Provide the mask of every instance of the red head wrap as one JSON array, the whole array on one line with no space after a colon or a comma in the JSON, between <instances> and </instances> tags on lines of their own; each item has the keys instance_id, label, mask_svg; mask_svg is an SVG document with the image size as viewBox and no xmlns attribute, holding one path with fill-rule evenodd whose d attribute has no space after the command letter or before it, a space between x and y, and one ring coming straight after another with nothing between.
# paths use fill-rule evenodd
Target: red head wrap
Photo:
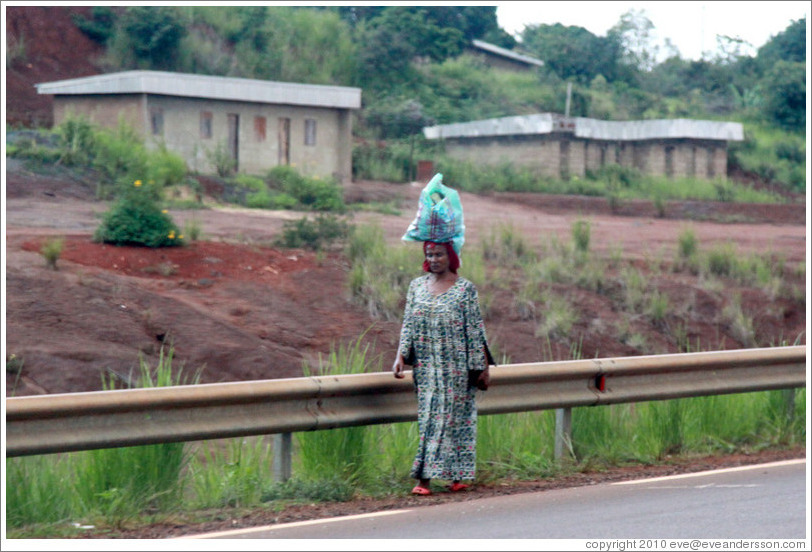
<instances>
[{"instance_id":1,"label":"red head wrap","mask_svg":"<svg viewBox=\"0 0 812 552\"><path fill-rule=\"evenodd\" d=\"M445 242L441 243L429 241L424 241L423 246L424 256L429 246L444 246L448 254L449 260L449 270L456 274L460 265L460 261L458 256L454 250L452 244L449 242ZM424 259L423 266L423 270L426 272L430 272L430 267L428 261Z\"/></svg>"}]
</instances>

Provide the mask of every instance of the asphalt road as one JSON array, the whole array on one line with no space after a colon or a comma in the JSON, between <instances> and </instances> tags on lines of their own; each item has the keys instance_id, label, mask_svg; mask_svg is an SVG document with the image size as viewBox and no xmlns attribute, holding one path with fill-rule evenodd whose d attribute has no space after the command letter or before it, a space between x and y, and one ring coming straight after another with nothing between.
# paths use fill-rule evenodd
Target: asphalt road
<instances>
[{"instance_id":1,"label":"asphalt road","mask_svg":"<svg viewBox=\"0 0 812 552\"><path fill-rule=\"evenodd\" d=\"M548 491L347 517L312 521L186 537L224 539L805 539L807 526L806 485L806 461L798 460L651 479Z\"/></svg>"}]
</instances>

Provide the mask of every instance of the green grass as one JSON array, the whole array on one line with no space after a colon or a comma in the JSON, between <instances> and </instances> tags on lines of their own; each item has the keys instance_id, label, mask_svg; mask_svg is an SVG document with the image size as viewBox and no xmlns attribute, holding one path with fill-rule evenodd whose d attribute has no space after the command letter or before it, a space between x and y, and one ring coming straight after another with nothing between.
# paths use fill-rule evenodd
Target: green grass
<instances>
[{"instance_id":1,"label":"green grass","mask_svg":"<svg viewBox=\"0 0 812 552\"><path fill-rule=\"evenodd\" d=\"M412 482L407 476L417 442L416 422L411 422L296 433L293 478L283 483L271 480L272 449L265 436L207 442L195 452L185 451L182 445L159 445L7 459L7 521L9 538L49 537L81 534L73 524L94 526L98 532L172 519L218 517L227 512L255 508L283 508L288 504L349 500L357 496L405 496ZM790 391L771 391L572 409L572 461L561 465L554 457L555 412L546 411L480 416L478 429L477 480L495 482L504 479L539 479L569 472L630 464L663 462L674 455L711 455L799 445L805 442L805 389ZM336 347L310 373L327 375L381 370L381 359L370 359L360 340ZM174 379L165 375L151 378L152 384Z\"/></svg>"},{"instance_id":2,"label":"green grass","mask_svg":"<svg viewBox=\"0 0 812 552\"><path fill-rule=\"evenodd\" d=\"M757 123L745 122L745 141L731 144L729 154L733 162L746 171L754 173L769 181L777 182L798 193L803 193L806 189L806 141L803 133L789 133Z\"/></svg>"},{"instance_id":3,"label":"green grass","mask_svg":"<svg viewBox=\"0 0 812 552\"><path fill-rule=\"evenodd\" d=\"M183 472L189 459L182 442L155 445L102 449L49 456L10 458L5 465L8 471L6 503L7 523L11 528L36 523L57 523L71 522L96 523L118 526L149 511L164 511L180 507L184 486ZM181 369L172 367L173 349L165 353L162 347L154 369L141 357L136 378L140 387L160 387L183 384L186 380ZM104 380L104 389L115 389L115 379ZM191 384L197 381L196 375L190 379Z\"/></svg>"}]
</instances>

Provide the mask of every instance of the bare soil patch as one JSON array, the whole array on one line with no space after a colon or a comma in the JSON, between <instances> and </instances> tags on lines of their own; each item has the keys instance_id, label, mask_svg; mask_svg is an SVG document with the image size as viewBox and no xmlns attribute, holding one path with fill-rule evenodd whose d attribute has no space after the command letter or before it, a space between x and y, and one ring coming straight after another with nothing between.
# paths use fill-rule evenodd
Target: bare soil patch
<instances>
[{"instance_id":1,"label":"bare soil patch","mask_svg":"<svg viewBox=\"0 0 812 552\"><path fill-rule=\"evenodd\" d=\"M93 200L93 183L74 176L34 174L11 162L6 173L6 352L23 360L22 370L6 372L7 396L100 390L103 377L114 374L126 381L137 368L141 357L153 366L163 343L173 344L176 362L188 373L200 370L203 383L299 377L304 362L314 363L336 345L353 342L363 334L376 370L388 370L399 335L398 323L374 319L348 295L346 280L349 266L339 251L320 257L307 250L281 250L272 246L285 221L305 214L224 207L171 212L179 226L192 217L200 223L204 238L185 247L167 248L118 247L92 242L92 234L108 204ZM658 327L643 318L632 321L629 330L643 335L649 349L659 353L678 352L672 329L680 323L702 348L734 349L746 346L719 315L736 294L753 319L758 344L766 346L805 337L805 302L730 283L725 289L706 289L689 274L658 269L652 265L672 260L680 233L690 224L702 247L731 242L742 254L778 252L789 265L805 261L804 205L739 206L752 222L722 223L707 219L708 213L728 211L735 204L703 204L703 220L608 214L604 199L503 193L486 196L463 194L469 248L500 224L510 223L534 246L548 241L553 234L568 242L575 219L588 219L592 229L591 251L596 255L622 254L644 272L675 306L690 301L691 312L673 313ZM566 359L573 340L564 338L550 345L535 336L537 321L519 316L514 304L516 289L497 289L486 323L490 339L513 363L538 362L552 355ZM570 286L556 286L556 291L568 297L582 312L571 333L580 340L582 357L630 356L645 353L618 338L619 314L608 293L596 293ZM352 222L378 225L393 248L405 246L399 240L413 216L421 185L357 182L345 187L348 201L399 201L400 215L357 212ZM47 238L62 235L66 242L56 271L48 269L38 250ZM687 205L672 204L671 213L691 212ZM782 223L775 222L774 208L785 209Z\"/></svg>"}]
</instances>

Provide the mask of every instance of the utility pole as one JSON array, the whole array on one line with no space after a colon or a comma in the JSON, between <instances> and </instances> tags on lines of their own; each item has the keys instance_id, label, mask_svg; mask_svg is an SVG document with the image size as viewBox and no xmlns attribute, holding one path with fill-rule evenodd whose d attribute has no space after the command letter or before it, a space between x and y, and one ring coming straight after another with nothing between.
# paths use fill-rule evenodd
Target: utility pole
<instances>
[{"instance_id":1,"label":"utility pole","mask_svg":"<svg viewBox=\"0 0 812 552\"><path fill-rule=\"evenodd\" d=\"M568 81L567 86L567 90L565 108L565 117L569 119L570 109L571 99L572 83Z\"/></svg>"}]
</instances>

